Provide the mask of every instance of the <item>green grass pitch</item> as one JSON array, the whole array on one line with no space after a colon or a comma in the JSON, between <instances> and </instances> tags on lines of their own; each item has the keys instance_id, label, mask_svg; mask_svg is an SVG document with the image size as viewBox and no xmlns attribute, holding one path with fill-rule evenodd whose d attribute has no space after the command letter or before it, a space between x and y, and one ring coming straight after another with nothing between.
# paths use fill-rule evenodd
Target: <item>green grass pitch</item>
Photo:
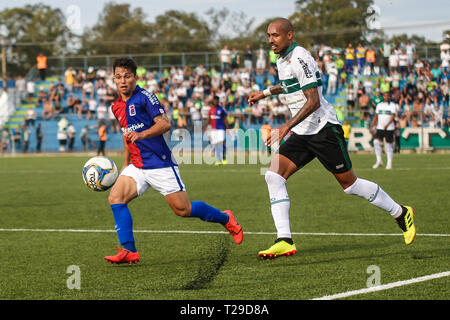
<instances>
[{"instance_id":1,"label":"green grass pitch","mask_svg":"<svg viewBox=\"0 0 450 320\"><path fill-rule=\"evenodd\" d=\"M418 232L415 242L408 247L404 244L400 229L389 215L362 199L345 194L331 175L315 160L290 178L287 185L291 200L290 222L298 252L295 256L271 261L258 260L257 252L270 246L276 238L264 176L259 165L230 165L219 167L208 165L180 165L180 172L191 200L201 200L221 209L232 209L245 232L243 244L237 246L222 226L204 222L198 219L181 218L172 213L161 195L152 189L129 205L134 219L135 236L142 261L136 265L112 265L105 262L103 257L114 253L113 248L118 246L113 217L107 201L108 192L94 192L82 184L81 167L90 156L40 156L0 158L0 242L3 248L0 263L0 299L9 300L52 299L65 300L141 299L152 300L305 300L365 288L371 273L367 272L370 266L378 266L380 283L385 284L450 271L450 154L395 154L393 170L373 169L374 155L352 155L353 166L358 176L376 182L397 202L415 207ZM450 298L450 276L397 287L392 289L352 296L346 299L417 299L446 300ZM71 277L70 266L77 266L79 273L79 287L70 290ZM111 157L120 168L123 158Z\"/></svg>"}]
</instances>

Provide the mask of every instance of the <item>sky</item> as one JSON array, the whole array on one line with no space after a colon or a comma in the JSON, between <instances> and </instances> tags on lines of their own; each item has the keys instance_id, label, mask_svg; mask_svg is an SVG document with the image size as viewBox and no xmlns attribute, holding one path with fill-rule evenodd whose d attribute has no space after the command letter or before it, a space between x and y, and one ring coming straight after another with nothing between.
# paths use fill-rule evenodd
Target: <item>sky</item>
<instances>
[{"instance_id":1,"label":"sky","mask_svg":"<svg viewBox=\"0 0 450 320\"><path fill-rule=\"evenodd\" d=\"M380 17L375 26L383 28L388 35L407 33L408 35L415 34L422 36L429 40L440 42L443 38L442 31L450 29L450 0L374 0L376 9ZM114 3L129 3L133 9L139 7L143 9L147 16L149 21L154 21L155 17L169 10L174 9L187 12L195 12L202 16L209 8L221 9L225 7L232 12L244 12L248 18L255 18L254 27L271 17L289 17L295 10L295 0L162 0L115 0ZM44 0L38 1L14 0L13 2L1 1L0 10L13 7L19 7L29 4L41 2L50 6L60 8L70 22L72 31L80 35L86 27L92 27L96 22L104 6L109 0Z\"/></svg>"}]
</instances>

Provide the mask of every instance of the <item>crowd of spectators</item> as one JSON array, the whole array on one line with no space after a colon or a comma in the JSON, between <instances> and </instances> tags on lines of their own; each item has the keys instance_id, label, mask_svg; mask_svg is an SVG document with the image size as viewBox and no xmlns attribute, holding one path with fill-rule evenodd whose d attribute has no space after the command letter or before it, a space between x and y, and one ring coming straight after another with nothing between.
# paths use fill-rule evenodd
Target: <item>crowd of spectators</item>
<instances>
[{"instance_id":1,"label":"crowd of spectators","mask_svg":"<svg viewBox=\"0 0 450 320\"><path fill-rule=\"evenodd\" d=\"M410 42L405 45L396 44L385 42L378 48L368 47L358 44L354 49L351 43L344 49L332 48L322 45L315 51L315 55L322 72L324 91L328 95L332 95L345 86L345 105L337 105L337 111L342 108L342 113L351 118L357 116L365 120L365 125L369 124L377 104L382 101L383 93L390 92L393 100L398 106L397 120L401 128L410 127L439 127L450 126L450 120L448 116L449 100L449 78L450 46L448 39L440 45L440 55L432 60L417 58L415 46Z\"/></svg>"},{"instance_id":2,"label":"crowd of spectators","mask_svg":"<svg viewBox=\"0 0 450 320\"><path fill-rule=\"evenodd\" d=\"M441 55L432 61L417 58L414 46L410 43L403 45L385 43L379 48L351 44L342 49L322 45L312 52L322 73L323 93L330 98L342 92L345 102L334 103L340 121L360 119L369 124L374 112L376 104L382 101L382 94L387 91L391 93L393 101L399 105L398 121L401 127L434 126L438 127L449 126L447 112L449 104L448 84L449 74L448 70L450 51L448 41L441 45ZM203 64L193 68L173 66L160 72L149 70L142 66L137 69L138 85L156 95L172 121L172 129L181 128L193 129L195 124L205 122L213 96L219 96L221 105L227 109L229 128L245 128L253 125L260 126L264 124L277 125L287 120L291 116L282 95L276 96L262 100L250 107L247 101L250 93L278 83L275 54L260 47L254 51L249 45L243 52L225 46L219 53L220 66L206 68ZM114 134L121 131L109 107L117 97L111 69L89 67L87 72L69 67L61 80L51 84L48 88L40 87L32 80L17 79L17 87L20 96L26 99L37 95L37 102L42 108L42 114L29 116L34 119L39 116L43 120L59 119L65 113L75 113L80 121L94 119L108 124L108 131Z\"/></svg>"}]
</instances>

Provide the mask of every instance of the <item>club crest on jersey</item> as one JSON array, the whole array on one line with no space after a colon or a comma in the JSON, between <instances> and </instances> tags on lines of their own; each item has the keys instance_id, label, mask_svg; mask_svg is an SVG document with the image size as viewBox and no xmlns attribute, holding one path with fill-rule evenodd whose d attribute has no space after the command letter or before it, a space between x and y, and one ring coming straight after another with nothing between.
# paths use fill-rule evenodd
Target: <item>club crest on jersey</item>
<instances>
[{"instance_id":1,"label":"club crest on jersey","mask_svg":"<svg viewBox=\"0 0 450 320\"><path fill-rule=\"evenodd\" d=\"M130 105L129 108L129 115L131 116L135 116L136 114L136 110L134 105Z\"/></svg>"}]
</instances>

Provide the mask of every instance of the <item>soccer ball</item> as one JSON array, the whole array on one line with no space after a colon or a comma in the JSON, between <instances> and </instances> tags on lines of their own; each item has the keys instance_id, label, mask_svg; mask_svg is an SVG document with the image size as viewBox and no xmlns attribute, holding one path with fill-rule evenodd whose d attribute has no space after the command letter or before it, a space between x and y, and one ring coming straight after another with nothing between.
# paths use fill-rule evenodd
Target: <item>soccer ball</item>
<instances>
[{"instance_id":1,"label":"soccer ball","mask_svg":"<svg viewBox=\"0 0 450 320\"><path fill-rule=\"evenodd\" d=\"M105 191L111 187L115 182L118 176L118 172L117 167L111 159L107 157L101 157L97 156L90 159L83 165L82 175L84 183L91 189L95 191Z\"/></svg>"}]
</instances>

